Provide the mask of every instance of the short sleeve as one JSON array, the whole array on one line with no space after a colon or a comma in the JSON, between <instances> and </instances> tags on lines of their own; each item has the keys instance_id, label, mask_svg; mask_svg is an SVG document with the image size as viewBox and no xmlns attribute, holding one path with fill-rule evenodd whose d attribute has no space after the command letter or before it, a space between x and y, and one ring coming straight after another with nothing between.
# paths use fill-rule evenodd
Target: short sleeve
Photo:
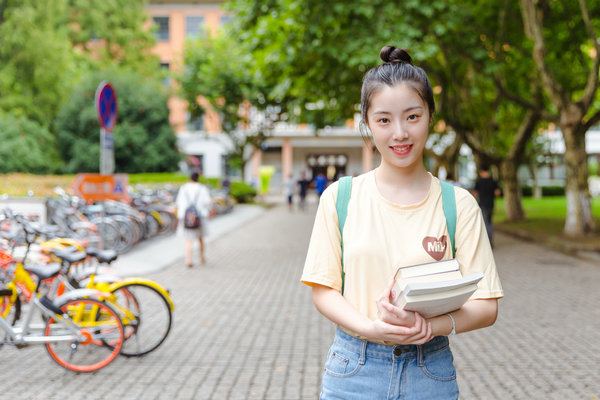
<instances>
[{"instance_id":1,"label":"short sleeve","mask_svg":"<svg viewBox=\"0 0 600 400\"><path fill-rule=\"evenodd\" d=\"M339 227L336 209L337 186L337 182L328 187L321 196L316 214L301 281L310 286L318 284L340 291L342 286L341 248Z\"/></svg>"},{"instance_id":2,"label":"short sleeve","mask_svg":"<svg viewBox=\"0 0 600 400\"><path fill-rule=\"evenodd\" d=\"M481 211L474 197L465 190L457 187L457 220L456 243L457 251L456 256L461 266L461 271L464 277L477 272L484 272L484 277L480 282L477 290L471 298L475 299L496 298L504 297L492 250L483 219Z\"/></svg>"}]
</instances>

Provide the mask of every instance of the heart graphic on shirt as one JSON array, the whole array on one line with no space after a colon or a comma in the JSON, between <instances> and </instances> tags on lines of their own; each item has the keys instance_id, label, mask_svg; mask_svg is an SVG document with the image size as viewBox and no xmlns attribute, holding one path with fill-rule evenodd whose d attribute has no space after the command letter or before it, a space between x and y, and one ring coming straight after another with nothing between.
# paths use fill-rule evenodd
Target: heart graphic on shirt
<instances>
[{"instance_id":1,"label":"heart graphic on shirt","mask_svg":"<svg viewBox=\"0 0 600 400\"><path fill-rule=\"evenodd\" d=\"M433 257L436 261L440 261L443 257L445 253L446 249L446 240L447 240L446 236L442 236L439 238L428 236L423 239L422 243L423 247L427 253Z\"/></svg>"}]
</instances>

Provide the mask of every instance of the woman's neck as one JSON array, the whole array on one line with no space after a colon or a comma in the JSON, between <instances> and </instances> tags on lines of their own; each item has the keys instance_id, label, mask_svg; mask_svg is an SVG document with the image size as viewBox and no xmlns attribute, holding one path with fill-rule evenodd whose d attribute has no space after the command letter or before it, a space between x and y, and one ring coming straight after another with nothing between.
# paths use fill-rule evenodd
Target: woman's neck
<instances>
[{"instance_id":1,"label":"woman's neck","mask_svg":"<svg viewBox=\"0 0 600 400\"><path fill-rule=\"evenodd\" d=\"M428 194L431 182L431 176L423 166L418 167L410 170L404 169L401 170L385 164L381 164L375 171L375 178L377 187L381 195L388 200L394 203L405 205L413 204L421 202Z\"/></svg>"}]
</instances>

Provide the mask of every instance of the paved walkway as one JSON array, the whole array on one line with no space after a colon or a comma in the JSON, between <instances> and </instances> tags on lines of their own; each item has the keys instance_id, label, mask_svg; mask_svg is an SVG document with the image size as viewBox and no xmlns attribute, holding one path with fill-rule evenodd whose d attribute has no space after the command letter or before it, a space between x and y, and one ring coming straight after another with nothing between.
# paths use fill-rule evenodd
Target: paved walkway
<instances>
[{"instance_id":1,"label":"paved walkway","mask_svg":"<svg viewBox=\"0 0 600 400\"><path fill-rule=\"evenodd\" d=\"M176 306L173 330L163 346L143 358L120 358L98 373L76 375L54 364L41 346L20 350L5 346L0 353L0 398L30 399L317 399L324 358L333 334L333 326L314 309L310 297L310 290L299 282L315 209L314 202L306 212L290 212L282 205L275 207L210 242L207 265L188 269L180 258L167 268L146 275L170 288ZM600 266L498 234L496 244L497 262L506 295L495 327L452 337L462 399L597 399L600 395ZM167 250L181 255L178 246Z\"/></svg>"}]
</instances>

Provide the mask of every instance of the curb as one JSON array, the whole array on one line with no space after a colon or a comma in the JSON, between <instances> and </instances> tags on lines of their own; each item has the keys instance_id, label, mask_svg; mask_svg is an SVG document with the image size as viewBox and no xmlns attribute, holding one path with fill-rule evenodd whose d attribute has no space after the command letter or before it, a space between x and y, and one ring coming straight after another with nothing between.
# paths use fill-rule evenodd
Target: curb
<instances>
[{"instance_id":1,"label":"curb","mask_svg":"<svg viewBox=\"0 0 600 400\"><path fill-rule=\"evenodd\" d=\"M520 229L508 229L495 225L494 228L496 231L512 237L539 244L540 245L560 252L569 255L579 258L586 261L600 262L600 245L597 246L578 243L572 243L561 241L559 237L551 237L547 239L541 240L538 238L534 238L532 234L528 231Z\"/></svg>"},{"instance_id":2,"label":"curb","mask_svg":"<svg viewBox=\"0 0 600 400\"><path fill-rule=\"evenodd\" d=\"M111 268L115 270L114 273L121 277L142 276L148 273L161 271L177 263L183 263L184 239L173 232L167 236L159 237L139 244L130 251L118 257L116 261L111 264ZM218 216L209 222L208 234L205 239L207 245L233 230L263 214L268 209L259 205L244 205L235 205L232 212Z\"/></svg>"}]
</instances>

